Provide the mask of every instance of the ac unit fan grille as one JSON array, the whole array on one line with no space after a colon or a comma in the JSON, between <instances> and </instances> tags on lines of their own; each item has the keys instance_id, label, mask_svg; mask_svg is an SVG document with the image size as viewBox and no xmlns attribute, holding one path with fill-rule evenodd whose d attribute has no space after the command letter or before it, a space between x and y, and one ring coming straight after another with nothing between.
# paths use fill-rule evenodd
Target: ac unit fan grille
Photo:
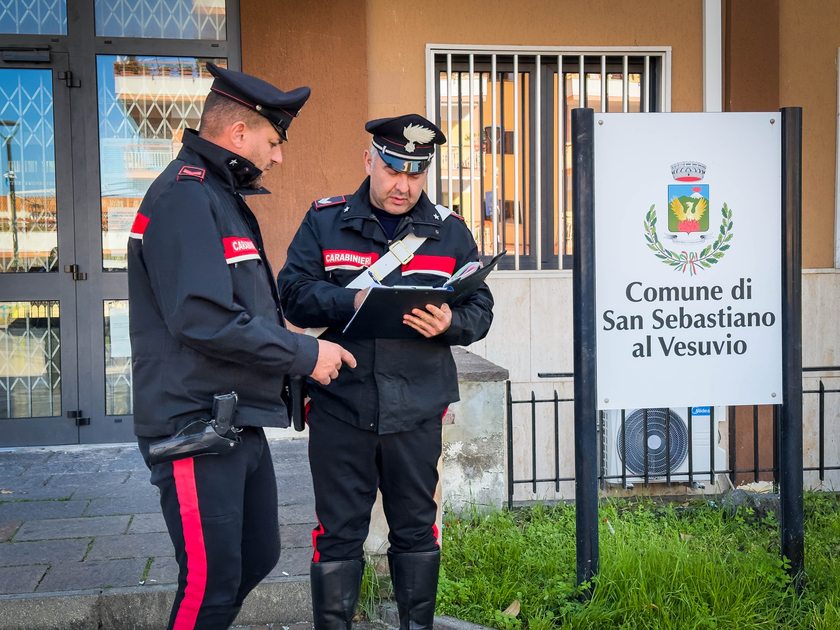
<instances>
[{"instance_id":1,"label":"ac unit fan grille","mask_svg":"<svg viewBox=\"0 0 840 630\"><path fill-rule=\"evenodd\" d=\"M645 433L644 410L638 408L625 417L626 451L626 466L628 473L635 475L644 475L645 441L648 441L648 475L653 476L666 476L667 449L665 408L652 408L647 410L647 438ZM688 434L686 425L680 416L669 410L670 418L670 469L673 473L683 464L687 457L688 449ZM620 462L625 451L619 423L616 442Z\"/></svg>"}]
</instances>

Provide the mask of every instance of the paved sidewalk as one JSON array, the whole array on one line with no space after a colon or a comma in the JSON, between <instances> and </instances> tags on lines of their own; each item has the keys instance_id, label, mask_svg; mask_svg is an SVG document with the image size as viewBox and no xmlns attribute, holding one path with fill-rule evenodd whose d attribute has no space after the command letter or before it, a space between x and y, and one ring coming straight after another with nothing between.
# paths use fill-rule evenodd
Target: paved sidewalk
<instances>
[{"instance_id":1,"label":"paved sidewalk","mask_svg":"<svg viewBox=\"0 0 840 630\"><path fill-rule=\"evenodd\" d=\"M174 553L160 511L157 489L149 483L149 474L134 444L98 446L27 448L0 451L0 609L29 604L40 597L42 602L59 602L84 603L80 597L96 594L110 596L125 592L141 602L153 597L164 610L166 596L174 593L177 571ZM308 573L311 556L311 531L316 522L313 492L307 457L307 439L269 441L277 476L282 551L280 561L266 581L294 588L297 599L308 599ZM259 619L261 623L289 624L308 619L301 615L296 619ZM269 600L278 598L277 589L264 596ZM305 610L307 602L300 601L296 611ZM8 627L0 612L0 629Z\"/></svg>"}]
</instances>

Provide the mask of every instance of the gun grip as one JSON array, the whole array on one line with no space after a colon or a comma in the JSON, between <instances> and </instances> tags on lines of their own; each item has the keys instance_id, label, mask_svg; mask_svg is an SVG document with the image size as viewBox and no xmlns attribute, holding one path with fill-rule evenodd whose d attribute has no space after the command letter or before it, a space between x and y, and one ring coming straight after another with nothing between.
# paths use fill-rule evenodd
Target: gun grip
<instances>
[{"instance_id":1,"label":"gun grip","mask_svg":"<svg viewBox=\"0 0 840 630\"><path fill-rule=\"evenodd\" d=\"M238 398L236 392L232 392L228 394L217 394L214 396L212 417L215 424L214 427L220 435L224 435L230 430Z\"/></svg>"}]
</instances>

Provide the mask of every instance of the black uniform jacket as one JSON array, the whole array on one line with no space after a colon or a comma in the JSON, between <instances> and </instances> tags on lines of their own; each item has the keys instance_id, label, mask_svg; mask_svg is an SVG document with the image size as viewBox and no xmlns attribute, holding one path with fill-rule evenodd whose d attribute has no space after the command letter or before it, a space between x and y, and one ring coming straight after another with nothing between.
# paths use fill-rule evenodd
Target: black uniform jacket
<instances>
[{"instance_id":1,"label":"black uniform jacket","mask_svg":"<svg viewBox=\"0 0 840 630\"><path fill-rule=\"evenodd\" d=\"M321 338L339 343L353 354L359 363L356 369L342 367L338 378L325 387L309 379L308 386L313 408L361 428L383 434L410 430L432 417L440 417L450 403L459 400L456 367L450 351L450 345L467 345L484 337L488 332L492 319L493 298L486 284L467 301L453 309L451 327L436 338L394 339L344 340L341 331L354 314L353 300L357 290L343 288L364 269L388 251L388 240L382 227L371 211L368 178L354 195L313 203L289 248L285 265L278 277L282 303L289 321L300 327L329 327ZM462 219L455 214L443 221L428 197L423 192L418 202L398 226L394 240L401 239L411 231L426 239L408 264L394 270L382 283L389 286L404 285L441 286L452 273L467 263L479 259L473 237Z\"/></svg>"},{"instance_id":2,"label":"black uniform jacket","mask_svg":"<svg viewBox=\"0 0 840 630\"><path fill-rule=\"evenodd\" d=\"M187 130L181 152L150 187L141 204L129 241L128 268L131 342L134 385L134 423L136 436L154 437L173 434L195 417L209 417L215 393L235 391L239 398L234 424L240 426L287 426L288 418L283 398L284 375L309 375L315 367L318 353L317 340L286 330L271 270L264 251L258 223L241 195L268 191L243 187L261 173L254 164Z\"/></svg>"}]
</instances>

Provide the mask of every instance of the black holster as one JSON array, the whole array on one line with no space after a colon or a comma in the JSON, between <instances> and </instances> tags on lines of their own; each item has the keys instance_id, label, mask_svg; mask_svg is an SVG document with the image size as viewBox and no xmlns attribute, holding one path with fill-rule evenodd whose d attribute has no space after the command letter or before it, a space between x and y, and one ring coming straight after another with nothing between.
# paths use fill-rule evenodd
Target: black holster
<instances>
[{"instance_id":1,"label":"black holster","mask_svg":"<svg viewBox=\"0 0 840 630\"><path fill-rule=\"evenodd\" d=\"M295 376L290 378L289 386L291 409L291 416L293 424L295 430L299 432L303 431L305 427L306 413L305 402L306 396L305 381L305 377L299 376Z\"/></svg>"},{"instance_id":2,"label":"black holster","mask_svg":"<svg viewBox=\"0 0 840 630\"><path fill-rule=\"evenodd\" d=\"M241 441L232 425L232 420L237 400L235 392L228 394L218 394L214 396L213 416L210 420L202 419L194 420L172 437L150 444L149 453L149 466L204 455L221 455L231 452Z\"/></svg>"}]
</instances>

